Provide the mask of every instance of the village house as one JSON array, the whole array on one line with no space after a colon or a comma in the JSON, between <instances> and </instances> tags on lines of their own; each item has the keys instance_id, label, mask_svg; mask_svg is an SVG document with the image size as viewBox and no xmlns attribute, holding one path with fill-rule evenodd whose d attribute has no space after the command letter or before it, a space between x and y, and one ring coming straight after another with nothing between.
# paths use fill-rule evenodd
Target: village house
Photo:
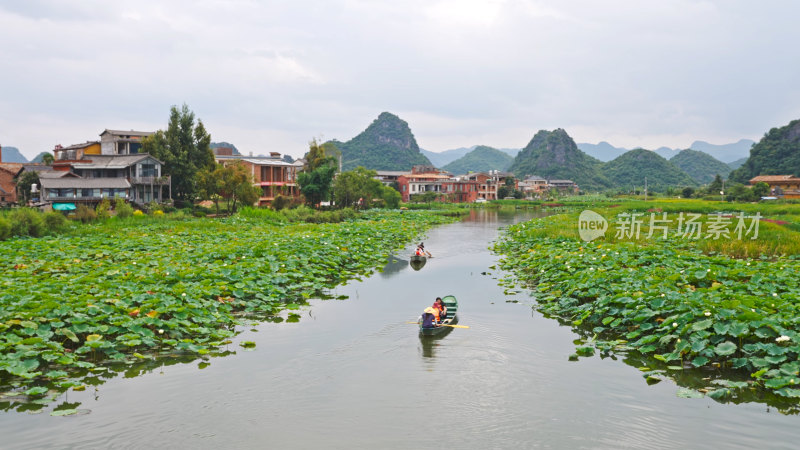
<instances>
[{"instance_id":1,"label":"village house","mask_svg":"<svg viewBox=\"0 0 800 450\"><path fill-rule=\"evenodd\" d=\"M52 175L40 173L41 193L41 200L49 203L76 202L96 204L105 199L122 198L132 203L142 205L152 202L163 203L171 198L171 180L169 176L162 176L162 162L146 153L129 155L120 155L84 154L79 160L54 160Z\"/></svg>"},{"instance_id":2,"label":"village house","mask_svg":"<svg viewBox=\"0 0 800 450\"><path fill-rule=\"evenodd\" d=\"M377 175L375 178L380 181L386 186L390 186L394 183L397 183L400 176L405 175L411 173L407 171L388 171L376 170Z\"/></svg>"},{"instance_id":3,"label":"village house","mask_svg":"<svg viewBox=\"0 0 800 450\"><path fill-rule=\"evenodd\" d=\"M505 172L501 172L496 170L492 170L487 172L472 173L465 176L466 179L477 182L478 186L478 190L477 197L488 201L498 199L498 191L501 186L506 186L506 180L511 178L514 179L514 184L509 188L518 189L518 183L513 174Z\"/></svg>"},{"instance_id":4,"label":"village house","mask_svg":"<svg viewBox=\"0 0 800 450\"><path fill-rule=\"evenodd\" d=\"M40 172L41 201L49 203L55 208L73 208L77 202L93 206L105 199L121 198L135 204L142 205L152 202L164 203L171 200L171 177L162 175L162 162L146 153L140 153L142 139L153 134L152 132L129 131L118 131L105 129L100 135L100 141L90 141L65 147L58 145L53 150L54 160L51 172Z\"/></svg>"},{"instance_id":5,"label":"village house","mask_svg":"<svg viewBox=\"0 0 800 450\"><path fill-rule=\"evenodd\" d=\"M105 129L100 135L100 154L105 155L131 155L139 153L142 147L142 140L154 134L153 132L111 130Z\"/></svg>"},{"instance_id":6,"label":"village house","mask_svg":"<svg viewBox=\"0 0 800 450\"><path fill-rule=\"evenodd\" d=\"M254 185L261 189L261 195L258 201L258 206L269 206L275 198L280 195L297 199L301 197L300 191L296 181L298 172L303 169L303 161L297 161L290 163L282 159L280 153L271 151L270 156L249 156L235 155L224 149L215 149L215 158L216 162L225 166L236 163L243 163L254 179Z\"/></svg>"},{"instance_id":7,"label":"village house","mask_svg":"<svg viewBox=\"0 0 800 450\"><path fill-rule=\"evenodd\" d=\"M455 203L464 202L474 202L478 197L478 182L474 180L456 178L445 171L429 166L418 165L413 167L411 172L398 176L397 181L403 201L408 203L412 196L432 192L437 194L437 201L451 202Z\"/></svg>"},{"instance_id":8,"label":"village house","mask_svg":"<svg viewBox=\"0 0 800 450\"><path fill-rule=\"evenodd\" d=\"M519 189L529 198L540 198L549 190L549 186L547 180L539 176L531 175L518 183Z\"/></svg>"},{"instance_id":9,"label":"village house","mask_svg":"<svg viewBox=\"0 0 800 450\"><path fill-rule=\"evenodd\" d=\"M800 178L795 177L792 175L760 175L749 180L749 184L753 186L759 182L763 182L770 186L770 195L780 198L800 198Z\"/></svg>"},{"instance_id":10,"label":"village house","mask_svg":"<svg viewBox=\"0 0 800 450\"><path fill-rule=\"evenodd\" d=\"M560 180L554 179L552 180L548 180L548 188L557 190L560 193L565 193L576 194L580 191L578 185L571 180Z\"/></svg>"},{"instance_id":11,"label":"village house","mask_svg":"<svg viewBox=\"0 0 800 450\"><path fill-rule=\"evenodd\" d=\"M17 203L18 199L15 180L23 171L23 163L4 163L2 160L2 146L0 146L0 206L5 206Z\"/></svg>"}]
</instances>

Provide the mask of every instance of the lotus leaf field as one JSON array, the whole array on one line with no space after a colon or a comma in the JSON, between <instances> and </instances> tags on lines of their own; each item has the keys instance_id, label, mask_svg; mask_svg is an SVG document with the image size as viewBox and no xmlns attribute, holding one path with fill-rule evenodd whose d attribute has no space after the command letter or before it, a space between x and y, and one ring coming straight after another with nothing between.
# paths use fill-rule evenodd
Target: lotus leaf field
<instances>
[{"instance_id":1,"label":"lotus leaf field","mask_svg":"<svg viewBox=\"0 0 800 450\"><path fill-rule=\"evenodd\" d=\"M369 273L382 266L391 252L399 249L433 225L455 220L442 215L407 211L364 213L356 219L336 224L285 224L238 216L225 219L197 219L171 220L166 216L157 219L131 220L119 226L85 225L59 237L11 239L0 243L0 402L6 409L35 398L43 405L70 388L84 389L87 374L105 372L107 367L147 368L154 355L168 354L175 358L220 355L220 347L230 343L238 325L253 318L280 320L279 312L295 310L308 298L323 295L326 289ZM290 313L290 320L300 317Z\"/></svg>"},{"instance_id":2,"label":"lotus leaf field","mask_svg":"<svg viewBox=\"0 0 800 450\"><path fill-rule=\"evenodd\" d=\"M763 401L777 406L784 413L797 413L800 396L800 260L796 255L761 255L756 258L738 258L708 250L708 246L673 235L667 238L644 241L603 240L584 242L578 238L578 216L577 212L537 219L510 227L492 249L503 256L498 266L510 274L500 282L509 289L520 285L530 289L535 297L537 309L570 325L582 336L572 359L599 353L603 356L623 355L638 363L648 383L657 382L665 377L695 380L678 392L682 396L707 396L722 402ZM783 230L779 225L765 224L764 239L798 239L796 232Z\"/></svg>"}]
</instances>

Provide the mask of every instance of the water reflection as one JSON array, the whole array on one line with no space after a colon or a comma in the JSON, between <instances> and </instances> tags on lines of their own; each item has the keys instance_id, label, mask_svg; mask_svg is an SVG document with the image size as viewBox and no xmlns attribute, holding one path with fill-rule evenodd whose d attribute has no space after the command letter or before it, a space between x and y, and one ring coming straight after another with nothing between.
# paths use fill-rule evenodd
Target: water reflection
<instances>
[{"instance_id":1,"label":"water reflection","mask_svg":"<svg viewBox=\"0 0 800 450\"><path fill-rule=\"evenodd\" d=\"M388 256L386 264L380 272L381 277L390 277L400 272L408 267L407 261L391 254L390 256Z\"/></svg>"},{"instance_id":2,"label":"water reflection","mask_svg":"<svg viewBox=\"0 0 800 450\"><path fill-rule=\"evenodd\" d=\"M11 411L35 413L44 411L45 408L61 399L62 401L54 407L52 415L59 415L58 411L70 411L70 414L85 414L91 411L87 409L77 409L82 403L78 401L69 402L70 388L77 393L83 391L93 390L93 400L97 401L100 397L100 386L111 380L119 377L128 378L134 378L158 371L162 373L165 367L180 364L188 364L199 360L198 368L203 369L209 365L209 358L233 355L235 351L221 349L210 352L202 357L192 353L185 353L165 352L141 357L138 361L131 359L118 362L108 362L89 369L78 369L66 376L42 382L42 386L47 387L48 391L40 396L34 395L27 395L23 392L11 389L5 392L0 391L0 411ZM8 387L4 385L4 391Z\"/></svg>"},{"instance_id":3,"label":"water reflection","mask_svg":"<svg viewBox=\"0 0 800 450\"><path fill-rule=\"evenodd\" d=\"M419 337L421 353L424 358L431 358L435 357L436 348L441 345L440 341L452 332L453 328L449 328L444 330L439 334L432 336L421 336Z\"/></svg>"}]
</instances>

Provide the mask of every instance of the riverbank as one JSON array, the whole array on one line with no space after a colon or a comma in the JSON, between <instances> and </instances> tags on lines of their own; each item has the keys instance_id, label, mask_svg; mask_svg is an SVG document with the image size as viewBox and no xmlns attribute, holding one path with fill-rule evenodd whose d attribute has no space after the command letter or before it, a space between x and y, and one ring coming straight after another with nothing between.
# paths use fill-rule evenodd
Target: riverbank
<instances>
[{"instance_id":1,"label":"riverbank","mask_svg":"<svg viewBox=\"0 0 800 450\"><path fill-rule=\"evenodd\" d=\"M596 354L640 354L644 357L643 374L650 382L691 372L700 373L704 384L691 386L685 395L706 395L721 401L743 401L754 396L787 412L798 412L797 400L800 396L800 322L796 319L800 301L800 289L796 275L800 269L799 232L795 231L800 205L712 205L708 202L670 202L594 205L593 211L608 222L606 233L589 243L580 239L579 210L509 227L503 239L494 245L494 251L504 256L499 266L514 275L502 281L508 287L521 285L533 291L539 310L573 326L584 338L578 345L574 357ZM684 213L684 227L689 214L696 214L704 232L696 239L677 228L679 213ZM709 226L721 219L730 219L727 237L709 235ZM633 235L631 226L632 213L643 219L638 236ZM741 216L745 224L741 240L734 231ZM651 234L650 225L669 227L665 240L661 227ZM649 222L651 215L657 219L674 219L669 223Z\"/></svg>"},{"instance_id":2,"label":"riverbank","mask_svg":"<svg viewBox=\"0 0 800 450\"><path fill-rule=\"evenodd\" d=\"M83 376L107 363L136 363L157 354L176 354L208 355L227 343L244 317L258 317L264 320L284 320L279 313L288 310L287 321L298 320L291 312L310 297L323 295L326 289L367 274L382 266L391 252L400 249L434 225L457 220L446 215L408 211L381 212L369 211L343 223L281 223L258 215L232 217L220 220L188 218L117 222L83 226L56 237L12 239L1 243L0 262L0 391L6 399L0 401L7 410L34 400L44 404L69 388L83 388Z\"/></svg>"}]
</instances>

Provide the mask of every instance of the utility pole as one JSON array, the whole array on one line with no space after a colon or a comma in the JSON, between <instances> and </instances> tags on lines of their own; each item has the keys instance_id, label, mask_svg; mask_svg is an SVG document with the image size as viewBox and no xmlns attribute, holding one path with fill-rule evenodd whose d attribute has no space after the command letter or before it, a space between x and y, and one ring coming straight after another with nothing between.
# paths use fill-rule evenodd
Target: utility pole
<instances>
[{"instance_id":1,"label":"utility pole","mask_svg":"<svg viewBox=\"0 0 800 450\"><path fill-rule=\"evenodd\" d=\"M720 192L721 197L721 201L724 201L724 187L725 181L723 178L722 183L722 190Z\"/></svg>"},{"instance_id":2,"label":"utility pole","mask_svg":"<svg viewBox=\"0 0 800 450\"><path fill-rule=\"evenodd\" d=\"M647 201L647 179L645 176L644 198L644 200Z\"/></svg>"}]
</instances>

